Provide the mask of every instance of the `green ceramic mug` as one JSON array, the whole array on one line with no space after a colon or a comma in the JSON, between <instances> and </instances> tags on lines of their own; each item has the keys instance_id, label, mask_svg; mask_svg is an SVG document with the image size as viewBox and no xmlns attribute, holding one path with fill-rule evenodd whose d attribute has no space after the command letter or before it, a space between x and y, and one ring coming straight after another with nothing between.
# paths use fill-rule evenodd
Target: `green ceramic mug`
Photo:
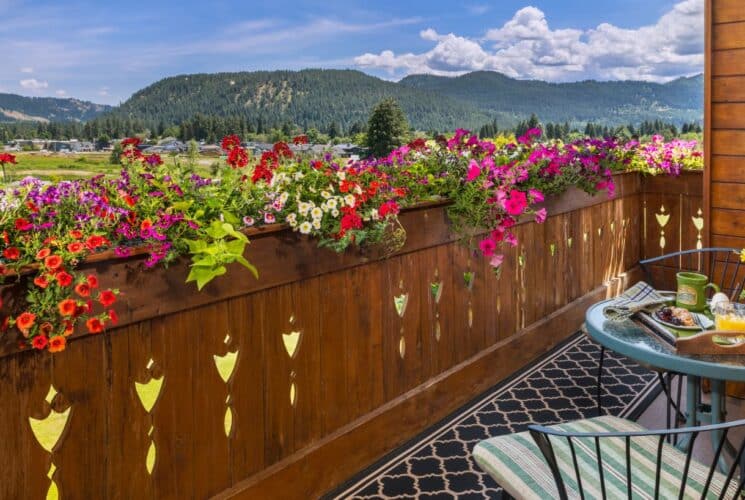
<instances>
[{"instance_id":1,"label":"green ceramic mug","mask_svg":"<svg viewBox=\"0 0 745 500\"><path fill-rule=\"evenodd\" d=\"M694 312L700 312L704 310L706 306L706 301L705 288L712 287L717 292L721 291L715 283L708 283L708 277L702 274L691 272L679 272L677 275L677 287L676 305Z\"/></svg>"}]
</instances>

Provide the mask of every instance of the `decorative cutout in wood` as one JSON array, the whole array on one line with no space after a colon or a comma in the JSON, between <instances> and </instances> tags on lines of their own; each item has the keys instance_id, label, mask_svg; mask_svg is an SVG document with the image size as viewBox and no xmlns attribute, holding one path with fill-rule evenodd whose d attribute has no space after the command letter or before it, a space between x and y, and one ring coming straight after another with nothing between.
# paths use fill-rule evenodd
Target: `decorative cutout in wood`
<instances>
[{"instance_id":1,"label":"decorative cutout in wood","mask_svg":"<svg viewBox=\"0 0 745 500\"><path fill-rule=\"evenodd\" d=\"M232 388L232 378L237 365L238 355L238 349L234 351L228 351L224 356L213 355L213 359L218 373L220 377L226 385L228 390L228 395L225 402L226 406L224 421L224 430L226 437L230 438L232 433L233 425L233 420L232 398L230 392ZM228 333L223 342L228 347L232 339Z\"/></svg>"},{"instance_id":2,"label":"decorative cutout in wood","mask_svg":"<svg viewBox=\"0 0 745 500\"><path fill-rule=\"evenodd\" d=\"M574 238L571 237L567 238L567 244L568 248L572 248L573 243L573 239Z\"/></svg>"},{"instance_id":3,"label":"decorative cutout in wood","mask_svg":"<svg viewBox=\"0 0 745 500\"><path fill-rule=\"evenodd\" d=\"M406 346L405 337L401 336L399 342L399 354L402 360L403 358L404 360L406 350Z\"/></svg>"},{"instance_id":4,"label":"decorative cutout in wood","mask_svg":"<svg viewBox=\"0 0 745 500\"><path fill-rule=\"evenodd\" d=\"M610 225L610 229L611 233L615 234L615 222L613 221L611 221Z\"/></svg>"},{"instance_id":5,"label":"decorative cutout in wood","mask_svg":"<svg viewBox=\"0 0 745 500\"><path fill-rule=\"evenodd\" d=\"M472 290L475 279L475 272L471 271L468 271L463 273L463 277L466 288L470 291Z\"/></svg>"},{"instance_id":6,"label":"decorative cutout in wood","mask_svg":"<svg viewBox=\"0 0 745 500\"><path fill-rule=\"evenodd\" d=\"M298 331L294 331L282 334L282 338L285 349L288 355L292 359L294 359L298 351L299 346L302 335L302 332Z\"/></svg>"},{"instance_id":7,"label":"decorative cutout in wood","mask_svg":"<svg viewBox=\"0 0 745 500\"><path fill-rule=\"evenodd\" d=\"M282 342L290 360L294 360L298 354L301 346L303 335L303 330L295 330L288 333L282 333ZM296 377L295 371L291 369L290 376L289 399L292 408L296 406L298 398L298 388L295 381ZM291 314L288 321L290 326L294 327L296 322L295 314Z\"/></svg>"},{"instance_id":8,"label":"decorative cutout in wood","mask_svg":"<svg viewBox=\"0 0 745 500\"><path fill-rule=\"evenodd\" d=\"M555 243L551 243L549 246L550 254L553 258L556 254L556 251L557 247Z\"/></svg>"},{"instance_id":9,"label":"decorative cutout in wood","mask_svg":"<svg viewBox=\"0 0 745 500\"><path fill-rule=\"evenodd\" d=\"M430 288L434 302L437 304L439 304L441 297L442 293L442 289L443 283L441 282L433 282L435 283L431 283Z\"/></svg>"},{"instance_id":10,"label":"decorative cutout in wood","mask_svg":"<svg viewBox=\"0 0 745 500\"><path fill-rule=\"evenodd\" d=\"M408 293L405 293L394 297L394 306L399 317L403 318L405 314L408 303L408 299L409 297Z\"/></svg>"},{"instance_id":11,"label":"decorative cutout in wood","mask_svg":"<svg viewBox=\"0 0 745 500\"><path fill-rule=\"evenodd\" d=\"M33 434L40 446L51 455L49 468L47 472L47 476L50 480L50 484L45 497L49 500L59 498L59 489L54 478L57 468L54 462L54 452L66 428L70 418L71 406L61 412L56 411L53 407L53 403L59 392L51 384L45 400L49 409L49 414L44 419L37 419L29 417L29 424Z\"/></svg>"},{"instance_id":12,"label":"decorative cutout in wood","mask_svg":"<svg viewBox=\"0 0 745 500\"><path fill-rule=\"evenodd\" d=\"M664 249L666 245L665 233L664 228L668 223L670 219L671 214L666 212L665 206L661 204L660 213L655 214L657 222L660 227L660 242L659 244L661 249Z\"/></svg>"},{"instance_id":13,"label":"decorative cutout in wood","mask_svg":"<svg viewBox=\"0 0 745 500\"><path fill-rule=\"evenodd\" d=\"M150 419L150 426L148 432L150 443L147 453L145 464L147 472L152 475L155 465L157 457L157 450L153 436L154 431L154 427L152 423L152 412L162 391L165 377L161 374L160 377L156 377L157 366L151 357L147 365L147 369L149 376L149 380L145 383L140 383L135 380L135 389L139 399L143 407L148 414Z\"/></svg>"},{"instance_id":14,"label":"decorative cutout in wood","mask_svg":"<svg viewBox=\"0 0 745 500\"><path fill-rule=\"evenodd\" d=\"M698 208L697 216L693 216L692 219L693 224L697 231L697 238L696 249L702 249L703 247L702 236L702 232L704 228L704 222L703 213L701 208Z\"/></svg>"}]
</instances>

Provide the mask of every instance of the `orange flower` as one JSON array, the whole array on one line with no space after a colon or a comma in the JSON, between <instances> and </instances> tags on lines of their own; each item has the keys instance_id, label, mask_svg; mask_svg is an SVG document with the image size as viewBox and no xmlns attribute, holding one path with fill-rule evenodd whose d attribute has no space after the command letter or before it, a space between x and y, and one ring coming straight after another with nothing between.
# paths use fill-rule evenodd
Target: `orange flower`
<instances>
[{"instance_id":1,"label":"orange flower","mask_svg":"<svg viewBox=\"0 0 745 500\"><path fill-rule=\"evenodd\" d=\"M89 297L90 295L90 286L86 283L79 283L75 288L76 293L82 297Z\"/></svg>"},{"instance_id":2,"label":"orange flower","mask_svg":"<svg viewBox=\"0 0 745 500\"><path fill-rule=\"evenodd\" d=\"M58 308L59 312L62 316L71 316L75 313L77 305L73 299L64 299L58 304Z\"/></svg>"},{"instance_id":3,"label":"orange flower","mask_svg":"<svg viewBox=\"0 0 745 500\"><path fill-rule=\"evenodd\" d=\"M79 242L73 242L69 244L68 243L67 249L72 253L77 253L81 252L85 248L83 244Z\"/></svg>"},{"instance_id":4,"label":"orange flower","mask_svg":"<svg viewBox=\"0 0 745 500\"><path fill-rule=\"evenodd\" d=\"M41 275L39 276L38 276L33 280L35 285L43 289L47 287L49 283L46 277Z\"/></svg>"},{"instance_id":5,"label":"orange flower","mask_svg":"<svg viewBox=\"0 0 745 500\"><path fill-rule=\"evenodd\" d=\"M32 340L32 346L36 349L41 350L45 348L48 344L48 339L46 336L42 335L36 335Z\"/></svg>"},{"instance_id":6,"label":"orange flower","mask_svg":"<svg viewBox=\"0 0 745 500\"><path fill-rule=\"evenodd\" d=\"M40 333L47 336L51 333L53 329L53 325L49 322L45 322L40 325L39 330Z\"/></svg>"},{"instance_id":7,"label":"orange flower","mask_svg":"<svg viewBox=\"0 0 745 500\"><path fill-rule=\"evenodd\" d=\"M74 326L71 320L63 320L64 330L63 329L63 334L64 336L68 336L72 334L74 330Z\"/></svg>"},{"instance_id":8,"label":"orange flower","mask_svg":"<svg viewBox=\"0 0 745 500\"><path fill-rule=\"evenodd\" d=\"M94 235L89 237L86 241L85 245L89 250L93 250L107 243L108 243L106 239L99 235Z\"/></svg>"},{"instance_id":9,"label":"orange flower","mask_svg":"<svg viewBox=\"0 0 745 500\"><path fill-rule=\"evenodd\" d=\"M33 325L36 319L36 315L30 312L24 312L16 318L16 325L19 330L25 335L23 336L28 336L28 331Z\"/></svg>"},{"instance_id":10,"label":"orange flower","mask_svg":"<svg viewBox=\"0 0 745 500\"><path fill-rule=\"evenodd\" d=\"M59 271L55 276L55 277L57 281L60 286L66 287L71 285L73 280L72 276L68 273L64 271Z\"/></svg>"},{"instance_id":11,"label":"orange flower","mask_svg":"<svg viewBox=\"0 0 745 500\"><path fill-rule=\"evenodd\" d=\"M37 252L36 257L39 260L45 259L46 257L50 255L51 251L49 248L42 248Z\"/></svg>"},{"instance_id":12,"label":"orange flower","mask_svg":"<svg viewBox=\"0 0 745 500\"><path fill-rule=\"evenodd\" d=\"M150 229L152 226L153 225L151 220L149 219L145 219L141 222L140 229L144 231Z\"/></svg>"},{"instance_id":13,"label":"orange flower","mask_svg":"<svg viewBox=\"0 0 745 500\"><path fill-rule=\"evenodd\" d=\"M49 342L49 346L48 350L53 353L60 352L64 350L66 346L66 339L63 335L58 335L51 338Z\"/></svg>"},{"instance_id":14,"label":"orange flower","mask_svg":"<svg viewBox=\"0 0 745 500\"><path fill-rule=\"evenodd\" d=\"M91 334L97 333L101 333L103 331L104 327L103 323L99 319L94 317L95 318L89 318L86 322L86 326Z\"/></svg>"},{"instance_id":15,"label":"orange flower","mask_svg":"<svg viewBox=\"0 0 745 500\"><path fill-rule=\"evenodd\" d=\"M86 279L87 282L90 287L91 288L96 289L94 288L98 288L99 284L98 278L94 275L88 275Z\"/></svg>"},{"instance_id":16,"label":"orange flower","mask_svg":"<svg viewBox=\"0 0 745 500\"><path fill-rule=\"evenodd\" d=\"M53 271L58 269L62 264L62 258L58 255L48 255L44 261L44 265L49 269Z\"/></svg>"},{"instance_id":17,"label":"orange flower","mask_svg":"<svg viewBox=\"0 0 745 500\"><path fill-rule=\"evenodd\" d=\"M83 237L83 233L79 230L71 230L70 233L69 233L72 238L77 240L82 238Z\"/></svg>"},{"instance_id":18,"label":"orange flower","mask_svg":"<svg viewBox=\"0 0 745 500\"><path fill-rule=\"evenodd\" d=\"M101 304L105 307L111 306L116 300L116 295L110 290L105 290L100 293L98 299Z\"/></svg>"},{"instance_id":19,"label":"orange flower","mask_svg":"<svg viewBox=\"0 0 745 500\"><path fill-rule=\"evenodd\" d=\"M118 324L119 320L119 319L118 315L114 309L109 309L108 314L110 321L114 326Z\"/></svg>"}]
</instances>

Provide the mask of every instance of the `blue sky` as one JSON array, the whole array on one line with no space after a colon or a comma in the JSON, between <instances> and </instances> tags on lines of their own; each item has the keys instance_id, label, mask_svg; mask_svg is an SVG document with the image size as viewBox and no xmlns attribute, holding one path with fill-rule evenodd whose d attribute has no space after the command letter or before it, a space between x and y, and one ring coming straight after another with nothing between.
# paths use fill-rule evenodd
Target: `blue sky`
<instances>
[{"instance_id":1,"label":"blue sky","mask_svg":"<svg viewBox=\"0 0 745 500\"><path fill-rule=\"evenodd\" d=\"M270 2L193 0L149 2L53 1L0 0L0 91L37 96L69 96L115 105L137 90L164 77L184 73L316 67L353 68L388 79L398 79L412 73L455 75L474 70L497 70L518 78L537 78L552 81L574 81L588 78L662 81L703 71L703 0L504 0L448 2L438 0L392 1L329 0L322 2L275 0Z\"/></svg>"}]
</instances>

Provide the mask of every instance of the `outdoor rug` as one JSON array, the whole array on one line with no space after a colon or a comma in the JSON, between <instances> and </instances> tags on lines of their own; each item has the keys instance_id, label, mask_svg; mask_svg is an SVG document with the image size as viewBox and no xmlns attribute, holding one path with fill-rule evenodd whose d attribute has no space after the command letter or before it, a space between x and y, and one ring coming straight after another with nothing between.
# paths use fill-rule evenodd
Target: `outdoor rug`
<instances>
[{"instance_id":1,"label":"outdoor rug","mask_svg":"<svg viewBox=\"0 0 745 500\"><path fill-rule=\"evenodd\" d=\"M547 425L596 416L596 381L599 346L583 334L577 334L546 354L536 363L494 387L444 420L328 494L324 498L357 499L405 498L434 499L472 499L495 498L501 490L493 480L480 469L471 457L471 450L478 441L498 435L526 430L529 424L536 423ZM606 414L634 419L642 413L661 390L655 374L626 358L606 350L603 379L603 409Z\"/></svg>"}]
</instances>

